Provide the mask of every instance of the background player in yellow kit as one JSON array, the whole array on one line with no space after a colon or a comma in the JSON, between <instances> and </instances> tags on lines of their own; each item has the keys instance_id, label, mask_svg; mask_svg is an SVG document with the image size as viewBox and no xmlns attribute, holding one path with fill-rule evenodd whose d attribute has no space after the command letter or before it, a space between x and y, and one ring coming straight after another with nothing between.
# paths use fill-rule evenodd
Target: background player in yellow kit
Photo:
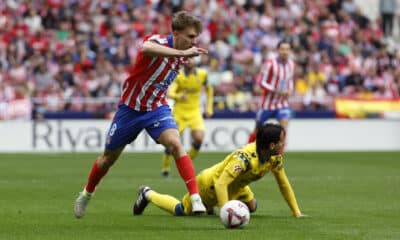
<instances>
[{"instance_id":1,"label":"background player in yellow kit","mask_svg":"<svg viewBox=\"0 0 400 240\"><path fill-rule=\"evenodd\" d=\"M173 114L178 127L180 135L188 126L191 130L192 144L188 153L192 160L195 158L202 144L204 137L204 122L201 109L201 94L204 87L205 89L207 98L205 116L207 117L211 117L213 113L213 87L207 83L207 70L195 67L195 63L193 59L189 58L187 62L185 62L184 67L172 84L168 92L168 97L174 100ZM163 176L169 176L171 155L166 150L163 159L163 165L162 172Z\"/></svg>"},{"instance_id":2,"label":"background player in yellow kit","mask_svg":"<svg viewBox=\"0 0 400 240\"><path fill-rule=\"evenodd\" d=\"M293 191L283 167L282 156L278 154L284 143L285 136L285 132L280 125L271 124L267 124L259 128L257 134L255 143L251 143L240 149L234 151L230 154L222 161L209 168L206 169L197 175L197 180L199 189L199 193L208 212L212 212L215 206L222 207L229 200L239 200L245 203L249 208L250 212L254 212L257 207L257 202L252 191L249 186L250 183L261 178L270 171L273 173L283 196L295 217L304 217L299 208ZM149 202L150 202L174 215L179 216L189 215L191 212L191 206L188 193L184 196L181 202L172 196L158 193L147 186L141 186L138 197L134 205L133 213L140 216Z\"/></svg>"}]
</instances>

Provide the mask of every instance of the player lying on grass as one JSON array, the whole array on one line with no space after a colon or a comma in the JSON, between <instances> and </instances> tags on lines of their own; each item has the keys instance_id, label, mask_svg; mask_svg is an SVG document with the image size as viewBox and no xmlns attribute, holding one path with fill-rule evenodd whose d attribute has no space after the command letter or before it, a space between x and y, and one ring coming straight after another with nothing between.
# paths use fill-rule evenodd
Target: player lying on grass
<instances>
[{"instance_id":1,"label":"player lying on grass","mask_svg":"<svg viewBox=\"0 0 400 240\"><path fill-rule=\"evenodd\" d=\"M280 125L271 124L267 124L259 128L257 134L255 143L251 143L229 154L224 160L213 166L202 171L197 177L197 181L201 197L208 213L212 213L215 206L222 207L229 200L239 200L245 203L249 208L250 212L256 211L257 206L257 202L252 191L249 186L250 183L262 178L269 170L274 174L282 194L295 217L303 217L296 200L295 195L290 184L283 167L282 157L279 153L284 143L285 136L285 132ZM147 186L142 186L139 191L138 196L133 208L133 215L141 215L148 204L150 202L176 216L191 215L191 207L190 198L188 193L184 196L181 202L172 196L158 193Z\"/></svg>"}]
</instances>

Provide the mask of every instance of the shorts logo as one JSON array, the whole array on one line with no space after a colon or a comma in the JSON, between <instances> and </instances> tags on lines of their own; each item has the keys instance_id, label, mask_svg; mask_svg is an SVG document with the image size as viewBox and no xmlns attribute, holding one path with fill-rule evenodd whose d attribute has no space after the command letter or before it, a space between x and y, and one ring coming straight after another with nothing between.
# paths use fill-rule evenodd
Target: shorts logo
<instances>
[{"instance_id":1,"label":"shorts logo","mask_svg":"<svg viewBox=\"0 0 400 240\"><path fill-rule=\"evenodd\" d=\"M153 124L154 127L158 127L160 124L160 122L158 121Z\"/></svg>"}]
</instances>

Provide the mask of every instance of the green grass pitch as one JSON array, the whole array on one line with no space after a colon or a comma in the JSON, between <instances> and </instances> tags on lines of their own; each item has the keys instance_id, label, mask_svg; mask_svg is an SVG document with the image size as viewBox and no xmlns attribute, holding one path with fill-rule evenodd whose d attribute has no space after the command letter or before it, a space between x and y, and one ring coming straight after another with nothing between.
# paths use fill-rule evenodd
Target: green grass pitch
<instances>
[{"instance_id":1,"label":"green grass pitch","mask_svg":"<svg viewBox=\"0 0 400 240\"><path fill-rule=\"evenodd\" d=\"M96 154L0 154L0 239L10 240L17 239L92 239L96 240L105 239L229 239L325 239L347 239L351 240L364 239L400 239L400 152L344 152L342 153L287 153L285 157L285 167L301 208L310 217L303 219L296 219L292 217L289 209L280 193L274 178L269 174L259 181L251 185L258 202L258 211L251 216L250 225L238 230L225 230L216 216L190 217L174 217L151 205L147 208L142 216L132 216L132 205L140 185L147 184L160 192L169 193L180 198L185 193L185 188L174 167L171 178L163 179L160 173L161 153L124 153L99 186L85 217L79 220L73 217L73 204L78 192L82 189ZM195 161L196 171L209 166L223 158L226 153L201 153Z\"/></svg>"}]
</instances>

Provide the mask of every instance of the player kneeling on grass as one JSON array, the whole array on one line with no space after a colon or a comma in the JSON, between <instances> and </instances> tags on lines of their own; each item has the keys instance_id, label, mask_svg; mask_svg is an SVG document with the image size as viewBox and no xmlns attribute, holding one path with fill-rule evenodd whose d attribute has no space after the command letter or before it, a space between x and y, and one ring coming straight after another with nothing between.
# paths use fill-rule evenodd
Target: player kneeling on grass
<instances>
[{"instance_id":1,"label":"player kneeling on grass","mask_svg":"<svg viewBox=\"0 0 400 240\"><path fill-rule=\"evenodd\" d=\"M239 200L245 203L249 208L250 212L254 212L257 207L257 203L253 193L248 185L252 182L261 178L269 171L273 172L282 193L291 210L294 217L304 217L299 208L294 193L283 168L282 156L279 153L284 143L285 136L285 132L280 125L270 124L266 124L260 128L257 134L255 143L251 143L231 153L221 162L213 166L202 171L197 177L197 181L201 197L208 213L212 213L215 206L222 207L229 200ZM147 186L142 186L139 191L138 196L133 208L133 215L141 215L148 204L150 202L176 216L191 215L191 207L190 198L188 193L184 196L181 202L172 196L158 193Z\"/></svg>"}]
</instances>

